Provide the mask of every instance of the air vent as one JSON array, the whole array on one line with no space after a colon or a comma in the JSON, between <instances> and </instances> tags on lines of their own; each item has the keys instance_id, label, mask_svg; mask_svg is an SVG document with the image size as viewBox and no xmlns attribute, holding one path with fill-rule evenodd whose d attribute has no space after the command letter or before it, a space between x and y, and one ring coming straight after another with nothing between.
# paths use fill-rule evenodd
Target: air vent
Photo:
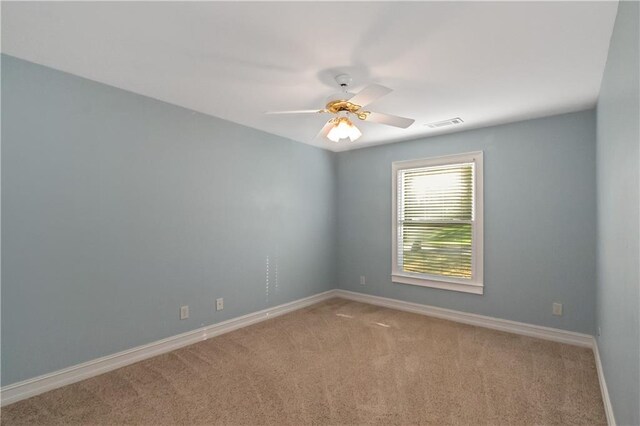
<instances>
[{"instance_id":1,"label":"air vent","mask_svg":"<svg viewBox=\"0 0 640 426\"><path fill-rule=\"evenodd\" d=\"M430 127L431 128L439 128L463 123L463 121L461 118L457 117L458 118L454 118L436 122L426 124L426 126Z\"/></svg>"}]
</instances>

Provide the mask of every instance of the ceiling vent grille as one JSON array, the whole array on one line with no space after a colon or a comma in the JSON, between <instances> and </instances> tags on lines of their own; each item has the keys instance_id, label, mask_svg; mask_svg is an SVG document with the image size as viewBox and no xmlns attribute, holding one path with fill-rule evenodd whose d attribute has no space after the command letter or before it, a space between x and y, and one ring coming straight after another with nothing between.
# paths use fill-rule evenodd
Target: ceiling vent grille
<instances>
[{"instance_id":1,"label":"ceiling vent grille","mask_svg":"<svg viewBox=\"0 0 640 426\"><path fill-rule=\"evenodd\" d=\"M425 125L429 127L430 128L438 128L445 127L447 126L460 124L464 122L461 118L457 117L455 118L449 119L437 122L429 123Z\"/></svg>"}]
</instances>

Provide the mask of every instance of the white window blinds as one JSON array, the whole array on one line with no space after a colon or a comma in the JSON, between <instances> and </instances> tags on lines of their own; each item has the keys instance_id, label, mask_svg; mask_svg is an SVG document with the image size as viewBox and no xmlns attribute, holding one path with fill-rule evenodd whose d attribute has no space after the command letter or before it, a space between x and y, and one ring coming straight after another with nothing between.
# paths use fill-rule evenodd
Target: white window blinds
<instances>
[{"instance_id":1,"label":"white window blinds","mask_svg":"<svg viewBox=\"0 0 640 426\"><path fill-rule=\"evenodd\" d=\"M397 205L398 209L398 264L404 272L468 279L472 279L474 203L474 162L400 170L397 181L399 198Z\"/></svg>"}]
</instances>

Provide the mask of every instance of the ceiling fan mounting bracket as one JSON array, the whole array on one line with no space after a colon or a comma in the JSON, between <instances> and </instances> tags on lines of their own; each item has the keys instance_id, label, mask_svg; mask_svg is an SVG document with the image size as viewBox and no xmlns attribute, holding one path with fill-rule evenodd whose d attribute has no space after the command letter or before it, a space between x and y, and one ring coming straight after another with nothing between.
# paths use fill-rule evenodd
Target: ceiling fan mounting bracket
<instances>
[{"instance_id":1,"label":"ceiling fan mounting bracket","mask_svg":"<svg viewBox=\"0 0 640 426\"><path fill-rule=\"evenodd\" d=\"M346 74L340 74L335 77L335 81L342 87L348 87L352 81L352 77L350 75Z\"/></svg>"}]
</instances>

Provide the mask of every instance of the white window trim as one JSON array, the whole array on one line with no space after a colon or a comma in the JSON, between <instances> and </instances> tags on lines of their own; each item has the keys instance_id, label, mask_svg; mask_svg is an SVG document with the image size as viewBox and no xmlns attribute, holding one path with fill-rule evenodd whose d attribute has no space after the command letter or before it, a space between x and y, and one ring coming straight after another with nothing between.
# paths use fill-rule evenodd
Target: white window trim
<instances>
[{"instance_id":1,"label":"white window trim","mask_svg":"<svg viewBox=\"0 0 640 426\"><path fill-rule=\"evenodd\" d=\"M392 282L477 294L483 294L484 287L483 280L483 157L482 151L405 161L392 162ZM475 210L475 222L473 228L472 266L472 279L468 280L436 276L427 276L420 274L413 274L402 271L398 268L397 257L398 242L397 191L397 183L398 171L406 169L461 163L475 162L475 186L474 190Z\"/></svg>"}]
</instances>

